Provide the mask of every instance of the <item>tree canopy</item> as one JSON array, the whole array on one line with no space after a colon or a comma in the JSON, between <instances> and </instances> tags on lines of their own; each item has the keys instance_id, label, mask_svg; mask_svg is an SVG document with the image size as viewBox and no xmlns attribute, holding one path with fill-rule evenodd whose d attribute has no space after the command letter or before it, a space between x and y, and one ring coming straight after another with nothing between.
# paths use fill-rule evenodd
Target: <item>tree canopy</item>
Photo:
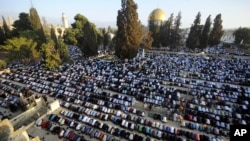
<instances>
[{"instance_id":1,"label":"tree canopy","mask_svg":"<svg viewBox=\"0 0 250 141\"><path fill-rule=\"evenodd\" d=\"M36 45L38 45L32 39L28 39L24 37L13 37L15 38L8 39L5 41L5 45L0 46L1 49L8 51L8 57L9 61L12 61L21 62L25 64L29 64L34 62L35 60L39 58L39 53L36 49Z\"/></svg>"},{"instance_id":2,"label":"tree canopy","mask_svg":"<svg viewBox=\"0 0 250 141\"><path fill-rule=\"evenodd\" d=\"M98 47L98 34L96 28L94 24L88 21L88 19L84 16L80 14L78 14L74 17L75 21L75 22L71 24L72 26L72 28L68 28L65 32L64 37L64 42L67 44L75 45L79 46L79 47L84 54L85 55L90 56L97 55Z\"/></svg>"},{"instance_id":3,"label":"tree canopy","mask_svg":"<svg viewBox=\"0 0 250 141\"><path fill-rule=\"evenodd\" d=\"M45 68L49 70L55 69L58 68L61 62L60 55L56 49L55 50L55 45L53 41L54 40L48 40L47 42L42 44L41 48L41 52L43 56L44 61L43 63Z\"/></svg>"},{"instance_id":4,"label":"tree canopy","mask_svg":"<svg viewBox=\"0 0 250 141\"><path fill-rule=\"evenodd\" d=\"M21 33L26 31L28 30L32 30L32 27L31 22L29 16L29 15L30 14L26 13L23 12L19 14L19 19L15 21L14 22L13 26L14 28L12 32L14 37L20 36Z\"/></svg>"},{"instance_id":5,"label":"tree canopy","mask_svg":"<svg viewBox=\"0 0 250 141\"><path fill-rule=\"evenodd\" d=\"M233 34L235 37L235 42L234 40L235 44L250 44L250 28L243 27L243 28L241 27L237 29Z\"/></svg>"}]
</instances>

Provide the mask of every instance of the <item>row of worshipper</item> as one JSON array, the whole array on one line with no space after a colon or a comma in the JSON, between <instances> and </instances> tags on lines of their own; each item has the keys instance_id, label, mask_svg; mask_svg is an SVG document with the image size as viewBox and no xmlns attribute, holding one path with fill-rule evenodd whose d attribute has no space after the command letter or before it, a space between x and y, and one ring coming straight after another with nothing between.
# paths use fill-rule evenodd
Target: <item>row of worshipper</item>
<instances>
[{"instance_id":1,"label":"row of worshipper","mask_svg":"<svg viewBox=\"0 0 250 141\"><path fill-rule=\"evenodd\" d=\"M142 119L138 121L139 120L134 120L137 121L139 123L143 124L156 128L162 129L164 127L159 125L163 125L161 124L155 124L155 122L151 122L151 124L147 124L149 123L145 121L144 123L144 120L141 120L144 118L140 118ZM130 124L124 124L127 122L121 122L123 121L118 119L120 118L116 118L114 116L112 121L116 123L117 124L122 124L120 125L127 127L125 126ZM215 130L214 132L208 132L210 133L219 134L219 130ZM114 112L116 116L118 116L122 114L118 114L118 112ZM129 111L132 111L130 112L135 111L133 109L129 108ZM132 123L129 127L130 128L135 126L132 126ZM95 116L98 114L93 114L95 115L91 115L91 116ZM224 133L226 134L222 134L226 136L228 134ZM131 118L127 118L130 120L131 120ZM97 112L93 112L91 113L95 113ZM123 117L127 117L125 116L123 115ZM69 107L71 106L66 106ZM99 117L98 115L97 117ZM102 117L101 119L103 119ZM134 129L133 127L132 129ZM220 132L222 132L221 130Z\"/></svg>"},{"instance_id":2,"label":"row of worshipper","mask_svg":"<svg viewBox=\"0 0 250 141\"><path fill-rule=\"evenodd\" d=\"M32 98L32 93L30 90L16 84L12 83L7 80L1 79L0 90L0 105L5 108L9 109L11 112L15 112L19 110L25 110L29 107L32 107L36 105L36 104L33 97Z\"/></svg>"},{"instance_id":3,"label":"row of worshipper","mask_svg":"<svg viewBox=\"0 0 250 141\"><path fill-rule=\"evenodd\" d=\"M245 100L243 105L241 106L246 110L249 105L250 96L249 93L249 87L247 87L236 85L226 84L222 84L215 82L211 82L198 79L192 79L192 81L189 81L190 78L177 76L175 76L169 80L170 82L175 81L173 82L177 81L177 87L180 83L184 84L188 84L185 86L189 86L191 84L190 88L190 92L193 96L197 95L201 96L205 96L204 92L205 93L210 93L212 96L212 98L215 98L221 101L228 100L228 102L239 103L237 104L242 104L241 100ZM238 72L247 71L243 69L250 69L245 66L249 66L247 65L243 66L241 62L243 62L243 64L249 64L249 60L243 60L241 61L239 60L234 62L236 66L234 66L236 70L234 70ZM151 69L153 64L155 68L162 66L162 63L159 63L159 61L151 62L155 62L150 65ZM179 60L172 64L176 63L181 66L182 64L183 63L177 63L182 61L180 60L176 59ZM200 70L198 69L203 67L202 65L199 67L193 69L196 69L195 72ZM229 71L233 70L231 69L232 65L229 65L230 68ZM212 94L209 90L211 91L211 87L213 89ZM218 71L214 71L212 72L215 73L220 72ZM174 57L173 61L174 60L178 57ZM246 80L246 77L241 78ZM217 62L213 60L212 60L211 62ZM210 66L207 64L205 64L205 66ZM227 71L224 67L223 70ZM159 60L159 56L156 57ZM172 59L168 59L168 63L170 60ZM224 76L224 73L220 75ZM170 57L165 57L168 58L172 58ZM220 64L221 63L219 63L218 68ZM215 68L211 69L215 70ZM168 65L171 64L170 62ZM173 67L176 68L177 66ZM213 91L216 90L216 92ZM240 98L240 100L237 99ZM163 58L166 56L162 57ZM202 64L204 63L199 63ZM173 74L175 73L170 73Z\"/></svg>"},{"instance_id":4,"label":"row of worshipper","mask_svg":"<svg viewBox=\"0 0 250 141\"><path fill-rule=\"evenodd\" d=\"M51 90L52 89L56 89L52 86L59 86L54 84L55 83L51 84L45 81L40 81L36 79L35 78L31 79L27 77L24 77L29 80L25 80L25 83L29 84L28 86L32 89L37 91L40 92L45 93L49 93L47 92ZM62 87L61 85L60 88L65 88L65 86ZM75 90L71 92L73 92L77 90L73 88L71 88ZM159 96L158 99L159 100L162 98ZM38 83L32 81L34 81L34 80L38 82ZM41 71L37 71L40 73L41 73ZM48 85L53 85L49 87ZM40 84L40 83L44 83L45 84ZM23 75L19 75L20 77ZM37 76L32 76L35 77ZM79 87L81 87L80 85ZM40 88L37 88L38 87Z\"/></svg>"},{"instance_id":5,"label":"row of worshipper","mask_svg":"<svg viewBox=\"0 0 250 141\"><path fill-rule=\"evenodd\" d=\"M98 139L102 140L106 140L107 136L111 135L126 138L124 139L128 139L132 141L135 140L135 141L139 139L142 140L143 138L143 136L136 134L132 133L117 127L118 126L113 126L110 124L103 123L102 120L97 120L97 118L89 117L85 115L83 115L79 116L79 119L71 119L69 113L73 113L71 112L66 110L62 110L60 113L61 116L62 114L66 118L53 114L50 115L49 120L56 122L60 124L61 124L61 121L64 121L64 124L67 124L71 129L80 130L85 134L88 133L85 125L87 125L87 127L91 127L97 131L102 132L103 132L101 138L99 135L98 138ZM92 136L97 138L96 136L92 135L90 136ZM107 132L109 134L106 134ZM148 138L150 139L149 136ZM104 133L105 131L106 133Z\"/></svg>"},{"instance_id":6,"label":"row of worshipper","mask_svg":"<svg viewBox=\"0 0 250 141\"><path fill-rule=\"evenodd\" d=\"M26 77L25 82L25 84L29 84L27 86L33 90L34 90L41 93L47 93L48 95L48 91L55 91L54 96L55 94L58 98L60 94L61 95L66 95L68 101L73 100L75 99L70 99L71 96L72 97L82 97L77 99L79 100L80 98L81 100L90 101L98 98L104 100L102 101L100 100L95 102L102 103L108 105L113 105L112 103L122 104L126 106L131 106L132 102L132 98L130 97L125 96L121 95L116 95L109 97L104 96L104 93L100 94L97 93L89 95L89 93L86 94L86 89L83 88L83 89L77 92L75 88L70 88L66 86L60 85L51 84L51 82L35 80L41 83L34 82L33 79L28 79L28 77ZM88 95L88 97L84 97L83 95ZM16 74L15 76L17 76ZM80 85L79 87L81 87ZM69 95L70 97L68 97Z\"/></svg>"},{"instance_id":7,"label":"row of worshipper","mask_svg":"<svg viewBox=\"0 0 250 141\"><path fill-rule=\"evenodd\" d=\"M137 130L138 132L142 132L147 135L149 135L151 129L156 129L154 128L161 130L159 131L164 131L164 128L168 134L169 131L169 134L175 134L175 128L174 127L164 126L160 126L161 124L157 123L160 125L153 128L149 127L139 124L135 124L132 122L128 122L131 124L125 124L128 123L125 119L122 119L114 115L111 116L109 116L109 118L114 124L119 125L124 128L127 129ZM91 121L95 122L98 120L92 119L94 120L90 120L91 118L90 119L83 115L84 116L79 116L79 119L85 122ZM159 132L154 132L154 135L150 135L157 138L159 138L163 136L163 132L161 132L157 131ZM206 138L205 136L199 135L198 134L196 135L190 136L190 138L194 138L194 140L199 140L199 137L202 136L201 138ZM178 130L178 134L176 130L176 133L177 135L184 136L183 134L187 132L180 130L180 131L176 128ZM67 114L68 111L67 111L63 110L65 111L60 112L70 117L71 114ZM126 125L131 125L127 127L126 126ZM73 112L68 112L71 113ZM97 117L99 117L98 115ZM173 128L174 130L172 130ZM188 132L187 134L189 134ZM135 126L132 126L133 125ZM167 128L168 127L170 128ZM170 130L167 130L168 129Z\"/></svg>"},{"instance_id":8,"label":"row of worshipper","mask_svg":"<svg viewBox=\"0 0 250 141\"><path fill-rule=\"evenodd\" d=\"M147 61L143 64L142 69L146 75L148 72L153 76L158 79L169 80L176 77L183 75L187 76L191 76L191 74L197 74L193 77L203 80L228 83L233 84L239 84L244 85L244 82L249 82L244 78L248 78L249 74L249 59L237 59L239 58L231 59L226 59L214 58L212 57L208 59L198 56L189 55L181 54L167 54L161 55L148 55L150 61ZM168 62L167 64L163 62Z\"/></svg>"}]
</instances>

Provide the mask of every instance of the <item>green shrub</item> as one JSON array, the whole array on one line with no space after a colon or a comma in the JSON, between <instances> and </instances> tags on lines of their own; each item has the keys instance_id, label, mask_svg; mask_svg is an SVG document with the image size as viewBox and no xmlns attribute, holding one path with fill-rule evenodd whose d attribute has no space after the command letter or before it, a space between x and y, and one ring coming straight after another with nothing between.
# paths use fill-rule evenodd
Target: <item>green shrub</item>
<instances>
[{"instance_id":1,"label":"green shrub","mask_svg":"<svg viewBox=\"0 0 250 141\"><path fill-rule=\"evenodd\" d=\"M5 69L7 65L6 62L7 61L1 60L0 61L0 70L1 70Z\"/></svg>"}]
</instances>

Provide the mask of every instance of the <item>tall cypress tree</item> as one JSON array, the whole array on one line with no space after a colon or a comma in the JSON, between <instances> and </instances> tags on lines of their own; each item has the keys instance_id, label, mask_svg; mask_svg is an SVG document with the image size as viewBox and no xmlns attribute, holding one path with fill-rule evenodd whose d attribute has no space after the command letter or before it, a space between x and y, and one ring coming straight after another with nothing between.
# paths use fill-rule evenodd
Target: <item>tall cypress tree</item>
<instances>
[{"instance_id":1,"label":"tall cypress tree","mask_svg":"<svg viewBox=\"0 0 250 141\"><path fill-rule=\"evenodd\" d=\"M85 55L89 56L93 56L98 54L98 48L97 37L97 33L95 29L94 25L93 25L89 22L88 21L84 24L83 31L84 35L83 38L83 42L81 42L80 47L82 51L84 54Z\"/></svg>"},{"instance_id":2,"label":"tall cypress tree","mask_svg":"<svg viewBox=\"0 0 250 141\"><path fill-rule=\"evenodd\" d=\"M172 46L179 46L180 45L181 35L181 31L180 27L181 23L181 13L180 11L175 19L174 28L172 34Z\"/></svg>"},{"instance_id":3,"label":"tall cypress tree","mask_svg":"<svg viewBox=\"0 0 250 141\"><path fill-rule=\"evenodd\" d=\"M10 28L9 27L6 22L5 18L2 16L3 24L3 29L5 37L6 38L10 38L11 34Z\"/></svg>"},{"instance_id":4,"label":"tall cypress tree","mask_svg":"<svg viewBox=\"0 0 250 141\"><path fill-rule=\"evenodd\" d=\"M201 15L199 11L198 13L195 20L194 19L194 24L191 26L189 34L186 42L186 46L192 49L198 48L200 45L200 39L202 27L202 25L200 25L201 17Z\"/></svg>"},{"instance_id":5,"label":"tall cypress tree","mask_svg":"<svg viewBox=\"0 0 250 141\"><path fill-rule=\"evenodd\" d=\"M105 51L110 42L111 41L109 36L109 32L106 32L105 27L102 32L103 32L103 48Z\"/></svg>"},{"instance_id":6,"label":"tall cypress tree","mask_svg":"<svg viewBox=\"0 0 250 141\"><path fill-rule=\"evenodd\" d=\"M58 40L56 34L55 28L52 26L50 30L50 35L52 40L54 41L55 45L55 49L58 49Z\"/></svg>"},{"instance_id":7,"label":"tall cypress tree","mask_svg":"<svg viewBox=\"0 0 250 141\"><path fill-rule=\"evenodd\" d=\"M160 41L162 45L166 47L166 46L170 46L172 42L171 35L173 31L172 32L173 28L173 25L174 17L173 13L172 13L167 21L167 22L164 23L161 27L160 33L161 41Z\"/></svg>"},{"instance_id":8,"label":"tall cypress tree","mask_svg":"<svg viewBox=\"0 0 250 141\"><path fill-rule=\"evenodd\" d=\"M221 38L222 37L224 33L222 23L221 14L219 14L215 17L213 25L213 28L210 34L208 42L209 45L212 46L220 44Z\"/></svg>"},{"instance_id":9,"label":"tall cypress tree","mask_svg":"<svg viewBox=\"0 0 250 141\"><path fill-rule=\"evenodd\" d=\"M40 18L38 14L36 9L32 7L31 9L30 7L30 21L33 29L37 34L39 37L38 46L39 48L42 43L46 43L46 37L41 23Z\"/></svg>"},{"instance_id":10,"label":"tall cypress tree","mask_svg":"<svg viewBox=\"0 0 250 141\"><path fill-rule=\"evenodd\" d=\"M153 41L152 45L156 47L160 47L161 42L161 38L160 34L163 34L161 33L163 30L163 25L159 26L159 25L152 23L154 22L149 22L149 29L152 34L153 40Z\"/></svg>"},{"instance_id":11,"label":"tall cypress tree","mask_svg":"<svg viewBox=\"0 0 250 141\"><path fill-rule=\"evenodd\" d=\"M137 4L132 0L121 0L121 5L122 7L119 11L118 9L117 24L118 29L116 37L116 42L115 51L117 56L122 59L131 59L135 57L136 57L139 45L141 43L142 35L142 31L140 23L138 19L137 6Z\"/></svg>"},{"instance_id":12,"label":"tall cypress tree","mask_svg":"<svg viewBox=\"0 0 250 141\"><path fill-rule=\"evenodd\" d=\"M0 26L0 45L3 45L5 40L6 40L6 39L3 28Z\"/></svg>"},{"instance_id":13,"label":"tall cypress tree","mask_svg":"<svg viewBox=\"0 0 250 141\"><path fill-rule=\"evenodd\" d=\"M205 48L207 47L208 43L209 36L211 25L211 15L209 15L208 18L207 18L203 29L202 32L200 40L200 48L204 49Z\"/></svg>"}]
</instances>

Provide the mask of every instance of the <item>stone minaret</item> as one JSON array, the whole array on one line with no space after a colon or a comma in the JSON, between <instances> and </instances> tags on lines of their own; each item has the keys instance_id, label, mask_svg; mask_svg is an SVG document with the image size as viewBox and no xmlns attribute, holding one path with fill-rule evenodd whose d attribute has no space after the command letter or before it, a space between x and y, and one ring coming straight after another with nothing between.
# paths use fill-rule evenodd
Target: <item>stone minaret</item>
<instances>
[{"instance_id":1,"label":"stone minaret","mask_svg":"<svg viewBox=\"0 0 250 141\"><path fill-rule=\"evenodd\" d=\"M62 18L63 26L64 28L68 28L68 20L64 13L62 13Z\"/></svg>"}]
</instances>

